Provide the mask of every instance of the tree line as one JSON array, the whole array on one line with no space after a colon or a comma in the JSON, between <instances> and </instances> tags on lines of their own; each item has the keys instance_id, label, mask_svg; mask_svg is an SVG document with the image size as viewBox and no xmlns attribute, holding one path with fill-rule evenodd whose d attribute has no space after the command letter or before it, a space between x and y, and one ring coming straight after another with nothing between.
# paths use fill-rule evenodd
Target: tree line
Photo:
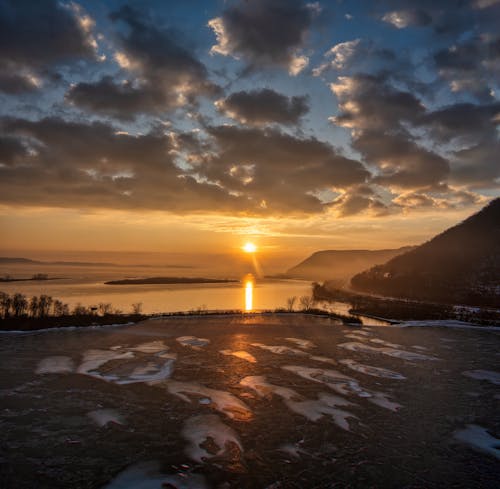
<instances>
[{"instance_id":1,"label":"tree line","mask_svg":"<svg viewBox=\"0 0 500 489\"><path fill-rule=\"evenodd\" d=\"M0 318L19 317L23 317L42 318L52 316L52 317L94 315L124 314L120 309L114 309L111 303L100 303L96 306L92 306L88 307L78 303L71 309L69 305L48 295L33 296L29 298L25 295L21 293L15 293L11 295L4 292L0 292ZM132 304L132 314L141 314L142 310L142 302Z\"/></svg>"}]
</instances>

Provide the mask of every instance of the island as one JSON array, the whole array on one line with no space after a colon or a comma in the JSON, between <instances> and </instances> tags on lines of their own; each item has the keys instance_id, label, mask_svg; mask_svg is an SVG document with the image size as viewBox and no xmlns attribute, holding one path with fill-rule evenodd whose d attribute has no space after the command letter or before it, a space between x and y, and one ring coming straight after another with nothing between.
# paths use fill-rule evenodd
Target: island
<instances>
[{"instance_id":1,"label":"island","mask_svg":"<svg viewBox=\"0 0 500 489\"><path fill-rule=\"evenodd\" d=\"M109 281L105 282L105 285L131 285L154 284L203 284L226 283L236 283L240 280L232 279L216 279L193 277L194 278L186 277L152 277L148 278L126 279Z\"/></svg>"}]
</instances>

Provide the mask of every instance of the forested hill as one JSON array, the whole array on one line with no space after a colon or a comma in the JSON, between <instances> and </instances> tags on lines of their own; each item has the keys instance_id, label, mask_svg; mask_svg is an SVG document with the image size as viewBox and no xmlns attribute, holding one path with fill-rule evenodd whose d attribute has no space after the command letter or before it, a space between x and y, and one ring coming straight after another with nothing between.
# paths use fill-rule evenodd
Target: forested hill
<instances>
[{"instance_id":1,"label":"forested hill","mask_svg":"<svg viewBox=\"0 0 500 489\"><path fill-rule=\"evenodd\" d=\"M440 302L500 307L500 197L491 202L479 212L473 215L461 223L443 232L417 248L390 260L385 265L378 265L353 277L351 283L353 289L360 291L395 297L402 297Z\"/></svg>"}]
</instances>

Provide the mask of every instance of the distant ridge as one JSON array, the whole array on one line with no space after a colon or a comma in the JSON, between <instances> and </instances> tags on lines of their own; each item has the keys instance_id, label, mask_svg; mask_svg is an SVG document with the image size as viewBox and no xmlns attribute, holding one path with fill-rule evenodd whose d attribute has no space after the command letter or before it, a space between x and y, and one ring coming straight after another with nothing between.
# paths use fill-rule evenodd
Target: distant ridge
<instances>
[{"instance_id":1,"label":"distant ridge","mask_svg":"<svg viewBox=\"0 0 500 489\"><path fill-rule=\"evenodd\" d=\"M383 265L376 266L353 277L351 283L353 289L382 295L456 304L464 304L500 307L500 198L497 198L477 213L455 226L448 229L417 248L390 260Z\"/></svg>"},{"instance_id":2,"label":"distant ridge","mask_svg":"<svg viewBox=\"0 0 500 489\"><path fill-rule=\"evenodd\" d=\"M360 272L374 265L383 263L397 255L401 254L412 249L412 247L403 247L396 249L370 250L325 250L316 252L306 259L286 272L286 277L319 281L336 279L339 280L347 280L355 274Z\"/></svg>"},{"instance_id":3,"label":"distant ridge","mask_svg":"<svg viewBox=\"0 0 500 489\"><path fill-rule=\"evenodd\" d=\"M48 265L71 266L79 266L86 267L84 266L95 267L133 267L156 268L167 268L190 269L196 267L189 265L179 265L169 264L161 265L139 264L127 264L125 265L107 262L91 262L69 261L42 261L19 257L0 257L0 264L19 264Z\"/></svg>"}]
</instances>

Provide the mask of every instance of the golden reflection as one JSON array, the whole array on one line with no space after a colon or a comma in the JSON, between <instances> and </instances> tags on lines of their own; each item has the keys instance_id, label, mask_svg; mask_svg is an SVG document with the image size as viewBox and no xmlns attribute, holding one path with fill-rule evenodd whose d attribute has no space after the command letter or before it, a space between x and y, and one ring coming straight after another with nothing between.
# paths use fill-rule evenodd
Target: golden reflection
<instances>
[{"instance_id":1,"label":"golden reflection","mask_svg":"<svg viewBox=\"0 0 500 489\"><path fill-rule=\"evenodd\" d=\"M253 296L254 282L254 278L252 274L247 274L249 275L245 276L244 282L245 298L245 311L252 311L253 309Z\"/></svg>"}]
</instances>

